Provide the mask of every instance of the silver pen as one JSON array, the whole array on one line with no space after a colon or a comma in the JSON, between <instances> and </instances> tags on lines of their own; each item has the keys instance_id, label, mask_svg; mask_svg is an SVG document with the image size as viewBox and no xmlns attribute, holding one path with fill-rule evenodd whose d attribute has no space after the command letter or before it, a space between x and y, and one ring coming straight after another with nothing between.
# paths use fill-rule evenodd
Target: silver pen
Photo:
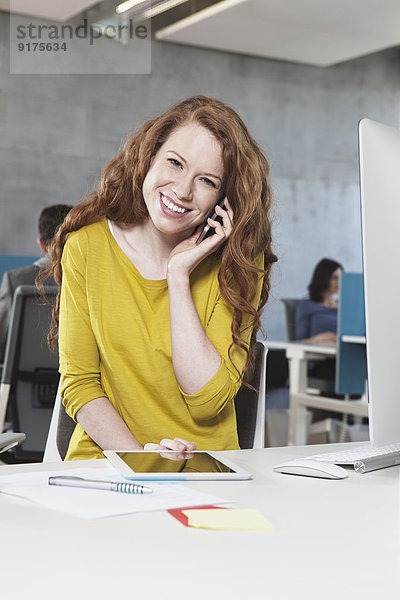
<instances>
[{"instance_id":1,"label":"silver pen","mask_svg":"<svg viewBox=\"0 0 400 600\"><path fill-rule=\"evenodd\" d=\"M134 483L124 482L93 480L88 480L80 477L72 476L54 476L49 478L48 485L63 486L85 488L119 492L130 494L143 494L152 493L153 489L149 487Z\"/></svg>"},{"instance_id":2,"label":"silver pen","mask_svg":"<svg viewBox=\"0 0 400 600\"><path fill-rule=\"evenodd\" d=\"M364 459L354 462L354 470L359 473L364 473L400 464L400 452L396 452L388 454Z\"/></svg>"}]
</instances>

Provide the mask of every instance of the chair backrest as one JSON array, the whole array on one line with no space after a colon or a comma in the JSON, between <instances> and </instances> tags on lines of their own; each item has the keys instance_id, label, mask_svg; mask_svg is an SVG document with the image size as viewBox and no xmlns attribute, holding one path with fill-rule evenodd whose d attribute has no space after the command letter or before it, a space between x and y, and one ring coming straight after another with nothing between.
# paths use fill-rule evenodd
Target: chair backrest
<instances>
[{"instance_id":1,"label":"chair backrest","mask_svg":"<svg viewBox=\"0 0 400 600\"><path fill-rule=\"evenodd\" d=\"M257 391L252 390L242 384L234 400L236 413L239 444L242 449L255 448L264 448L265 416L266 365L266 361L268 349L265 343L256 341L255 350L255 364L254 373L250 383ZM70 439L76 424L67 414L61 401L60 388L62 383L59 383L44 456L44 462L64 460L67 451Z\"/></svg>"},{"instance_id":2,"label":"chair backrest","mask_svg":"<svg viewBox=\"0 0 400 600\"><path fill-rule=\"evenodd\" d=\"M43 462L54 462L64 460L67 453L69 442L76 425L75 421L67 414L61 399L61 379L57 391L57 392L52 416L44 455Z\"/></svg>"},{"instance_id":3,"label":"chair backrest","mask_svg":"<svg viewBox=\"0 0 400 600\"><path fill-rule=\"evenodd\" d=\"M4 364L1 383L0 408L0 428L2 429L6 414L10 416L13 430L26 433L26 442L12 450L15 460L19 462L37 461L42 459L51 418L59 378L58 367L58 353L49 351L46 339L51 323L51 305L56 299L57 287L46 287L46 297L51 304L45 304L34 286L19 286L15 291L7 340Z\"/></svg>"},{"instance_id":4,"label":"chair backrest","mask_svg":"<svg viewBox=\"0 0 400 600\"><path fill-rule=\"evenodd\" d=\"M296 336L295 335L295 318L297 306L302 299L286 298L281 298L281 302L284 304L286 321L287 333L288 341L295 341Z\"/></svg>"},{"instance_id":5,"label":"chair backrest","mask_svg":"<svg viewBox=\"0 0 400 600\"><path fill-rule=\"evenodd\" d=\"M237 394L235 400L235 405L238 435L240 448L244 449L255 448L264 448L265 416L266 371L266 361L268 349L264 342L258 341L255 345L255 365L253 377L249 382L257 391L250 389L246 386L242 385Z\"/></svg>"}]
</instances>

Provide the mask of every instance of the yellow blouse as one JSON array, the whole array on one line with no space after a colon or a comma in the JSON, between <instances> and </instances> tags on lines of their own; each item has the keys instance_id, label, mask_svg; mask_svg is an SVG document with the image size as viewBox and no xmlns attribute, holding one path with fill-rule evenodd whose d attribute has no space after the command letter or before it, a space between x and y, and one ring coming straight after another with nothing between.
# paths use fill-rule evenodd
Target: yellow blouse
<instances>
[{"instance_id":1,"label":"yellow blouse","mask_svg":"<svg viewBox=\"0 0 400 600\"><path fill-rule=\"evenodd\" d=\"M231 338L232 309L225 302L220 294L218 280L219 261L213 256L205 258L193 272L190 277L192 295L199 317L207 335L221 356L222 363L217 373L200 391L192 395L186 394L179 387L172 365L167 280L145 280L121 249L111 234L106 218L70 234L64 248L62 259L63 278L61 292L59 335L60 369L62 377L62 398L68 414L74 419L78 410L86 403L98 397L106 396L119 413L136 439L143 445L148 442L159 443L161 439L179 437L195 442L200 450L225 450L238 448L235 411L233 400L241 383L228 355ZM66 460L104 457L101 450L78 423L71 438ZM231 354L236 367L241 371L245 360L245 352L235 346ZM243 321L244 339L249 340L250 332ZM261 280L254 306L258 305L261 291ZM263 265L263 258L260 254L256 266Z\"/></svg>"}]
</instances>

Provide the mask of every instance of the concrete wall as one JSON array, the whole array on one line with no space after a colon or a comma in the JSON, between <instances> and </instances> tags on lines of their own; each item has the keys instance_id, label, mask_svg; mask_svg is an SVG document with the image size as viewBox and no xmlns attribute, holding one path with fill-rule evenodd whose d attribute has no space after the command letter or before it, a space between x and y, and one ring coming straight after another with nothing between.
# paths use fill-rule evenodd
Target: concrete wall
<instances>
[{"instance_id":1,"label":"concrete wall","mask_svg":"<svg viewBox=\"0 0 400 600\"><path fill-rule=\"evenodd\" d=\"M341 261L347 270L361 270L361 256L357 148L357 124L359 119L366 116L395 126L399 124L400 49L392 49L325 69L157 42L152 43L152 75L33 76L8 74L7 14L0 12L0 253L36 254L36 221L42 206L58 202L75 203L93 187L102 169L117 150L122 139L145 120L180 99L198 93L213 95L232 105L242 116L270 159L276 199L274 230L275 250L279 257L279 263L274 272L272 296L263 318L269 339L285 337L284 319L279 297L298 297L304 295L314 265L323 255Z\"/></svg>"}]
</instances>

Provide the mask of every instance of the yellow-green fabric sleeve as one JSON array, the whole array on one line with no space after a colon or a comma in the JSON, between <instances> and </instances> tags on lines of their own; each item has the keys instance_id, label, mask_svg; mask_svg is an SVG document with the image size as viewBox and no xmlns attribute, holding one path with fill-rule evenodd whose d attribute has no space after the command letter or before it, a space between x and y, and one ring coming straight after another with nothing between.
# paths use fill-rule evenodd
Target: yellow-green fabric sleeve
<instances>
[{"instance_id":1,"label":"yellow-green fabric sleeve","mask_svg":"<svg viewBox=\"0 0 400 600\"><path fill-rule=\"evenodd\" d=\"M200 390L194 394L187 394L180 388L181 393L194 419L199 421L212 419L222 411L227 404L234 399L242 383L241 374L245 364L247 354L244 350L236 345L232 346L229 357L228 351L232 342L231 325L233 317L233 308L226 303L222 296L219 296L211 317L205 328L206 333L221 357L222 361L219 369L212 379ZM241 327L241 338L247 345L250 340L252 330L249 326L251 319L250 315L245 315ZM257 293L252 303L256 309L259 305L262 288L262 278L260 277ZM264 256L260 255L256 260L257 267L262 268Z\"/></svg>"},{"instance_id":2,"label":"yellow-green fabric sleeve","mask_svg":"<svg viewBox=\"0 0 400 600\"><path fill-rule=\"evenodd\" d=\"M77 411L86 403L96 398L106 396L101 383L99 354L90 321L86 292L85 258L87 250L87 236L82 234L68 239L63 250L62 263L62 280L60 304L59 345L61 382L61 395L67 414L75 420Z\"/></svg>"}]
</instances>

